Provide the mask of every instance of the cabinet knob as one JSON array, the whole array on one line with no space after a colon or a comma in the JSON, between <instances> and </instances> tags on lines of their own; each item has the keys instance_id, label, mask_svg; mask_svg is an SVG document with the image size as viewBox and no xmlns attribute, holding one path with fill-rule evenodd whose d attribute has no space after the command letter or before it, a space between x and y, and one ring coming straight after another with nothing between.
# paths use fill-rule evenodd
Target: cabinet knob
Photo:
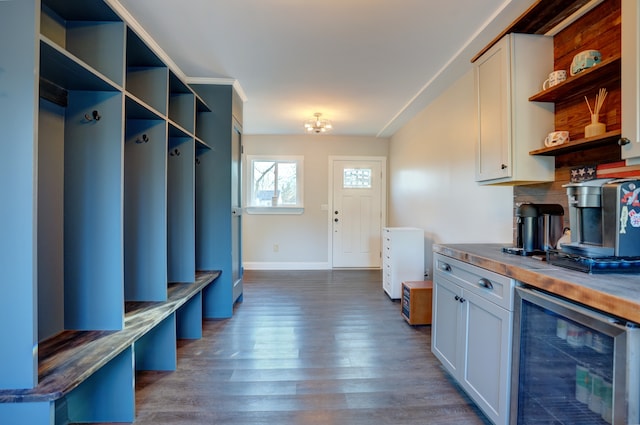
<instances>
[{"instance_id":1,"label":"cabinet knob","mask_svg":"<svg viewBox=\"0 0 640 425\"><path fill-rule=\"evenodd\" d=\"M450 272L451 270L451 266L449 264L445 263L441 263L440 268L442 270L446 272Z\"/></svg>"},{"instance_id":2,"label":"cabinet knob","mask_svg":"<svg viewBox=\"0 0 640 425\"><path fill-rule=\"evenodd\" d=\"M462 297L460 297L459 300L460 303L464 303L466 300Z\"/></svg>"},{"instance_id":3,"label":"cabinet knob","mask_svg":"<svg viewBox=\"0 0 640 425\"><path fill-rule=\"evenodd\" d=\"M493 289L493 286L490 280L485 278L481 278L478 282L478 285L487 289Z\"/></svg>"},{"instance_id":4,"label":"cabinet knob","mask_svg":"<svg viewBox=\"0 0 640 425\"><path fill-rule=\"evenodd\" d=\"M501 169L503 170L507 168L507 165L505 164L501 164Z\"/></svg>"},{"instance_id":5,"label":"cabinet knob","mask_svg":"<svg viewBox=\"0 0 640 425\"><path fill-rule=\"evenodd\" d=\"M629 144L630 142L629 138L623 137L618 140L618 144L619 146L623 146Z\"/></svg>"},{"instance_id":6,"label":"cabinet knob","mask_svg":"<svg viewBox=\"0 0 640 425\"><path fill-rule=\"evenodd\" d=\"M458 301L462 298L461 297L457 295L453 298L457 301Z\"/></svg>"}]
</instances>

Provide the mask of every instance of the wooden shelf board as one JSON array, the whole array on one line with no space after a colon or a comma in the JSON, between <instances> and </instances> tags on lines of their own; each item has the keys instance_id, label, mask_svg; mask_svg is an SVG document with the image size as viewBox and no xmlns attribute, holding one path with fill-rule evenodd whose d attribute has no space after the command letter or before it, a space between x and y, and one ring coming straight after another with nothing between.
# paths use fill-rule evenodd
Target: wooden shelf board
<instances>
[{"instance_id":1,"label":"wooden shelf board","mask_svg":"<svg viewBox=\"0 0 640 425\"><path fill-rule=\"evenodd\" d=\"M52 401L64 396L165 319L219 277L221 271L203 271L197 273L195 282L169 284L167 290L167 302L127 302L125 306L124 329L117 331L85 331L67 330L53 337L39 343L39 381L37 387L30 389L0 390L0 403L33 402Z\"/></svg>"},{"instance_id":2,"label":"wooden shelf board","mask_svg":"<svg viewBox=\"0 0 640 425\"><path fill-rule=\"evenodd\" d=\"M196 93L195 92L196 104L196 109L198 113L208 112L212 112L212 110L202 98Z\"/></svg>"},{"instance_id":3,"label":"wooden shelf board","mask_svg":"<svg viewBox=\"0 0 640 425\"><path fill-rule=\"evenodd\" d=\"M565 80L557 85L536 94L530 97L528 101L545 102L553 102L571 97L590 95L596 94L601 85L608 85L621 79L621 57L617 56L604 60L599 64ZM602 83L606 81L606 84Z\"/></svg>"},{"instance_id":4,"label":"wooden shelf board","mask_svg":"<svg viewBox=\"0 0 640 425\"><path fill-rule=\"evenodd\" d=\"M127 92L125 104L126 116L127 119L161 120L166 120L165 116L153 108L131 93Z\"/></svg>"},{"instance_id":5,"label":"wooden shelf board","mask_svg":"<svg viewBox=\"0 0 640 425\"><path fill-rule=\"evenodd\" d=\"M530 155L545 156L555 156L567 153L575 152L591 148L612 144L616 144L621 136L621 131L618 130L607 132L599 136L574 140L562 145L551 147L547 147L528 152Z\"/></svg>"},{"instance_id":6,"label":"wooden shelf board","mask_svg":"<svg viewBox=\"0 0 640 425\"><path fill-rule=\"evenodd\" d=\"M45 36L40 35L40 60L41 66L40 73L40 77L51 82L58 86L67 90L100 91L118 91L121 89L116 84L84 62L59 46Z\"/></svg>"},{"instance_id":7,"label":"wooden shelf board","mask_svg":"<svg viewBox=\"0 0 640 425\"><path fill-rule=\"evenodd\" d=\"M95 22L106 21L122 21L122 19L110 8L108 4L100 0L94 0L84 1L81 8L76 3L66 0L43 0L42 3L51 9L66 21L91 21Z\"/></svg>"},{"instance_id":8,"label":"wooden shelf board","mask_svg":"<svg viewBox=\"0 0 640 425\"><path fill-rule=\"evenodd\" d=\"M173 120L169 119L168 122L168 126L169 136L172 137L191 138L195 138L194 134L187 130L181 125Z\"/></svg>"},{"instance_id":9,"label":"wooden shelf board","mask_svg":"<svg viewBox=\"0 0 640 425\"><path fill-rule=\"evenodd\" d=\"M201 139L197 137L196 140L196 156L197 156L204 152L212 150L211 149L211 148L206 142Z\"/></svg>"}]
</instances>

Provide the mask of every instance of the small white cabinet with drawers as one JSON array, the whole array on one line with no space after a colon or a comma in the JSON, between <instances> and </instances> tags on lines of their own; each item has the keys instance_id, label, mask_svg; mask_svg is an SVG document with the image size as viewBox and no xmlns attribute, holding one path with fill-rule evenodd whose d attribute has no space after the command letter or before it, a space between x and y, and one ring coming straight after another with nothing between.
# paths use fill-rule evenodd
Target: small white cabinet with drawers
<instances>
[{"instance_id":1,"label":"small white cabinet with drawers","mask_svg":"<svg viewBox=\"0 0 640 425\"><path fill-rule=\"evenodd\" d=\"M514 292L515 281L507 277L455 259L434 252L433 300L432 341L432 352L491 421L497 425L507 425L509 417L509 400L511 377L511 356Z\"/></svg>"},{"instance_id":2,"label":"small white cabinet with drawers","mask_svg":"<svg viewBox=\"0 0 640 425\"><path fill-rule=\"evenodd\" d=\"M382 236L383 250L382 254L383 260L383 288L390 298L395 300L401 298L401 287L403 281L422 281L424 278L424 230L419 228L407 227L385 227L382 232Z\"/></svg>"}]
</instances>

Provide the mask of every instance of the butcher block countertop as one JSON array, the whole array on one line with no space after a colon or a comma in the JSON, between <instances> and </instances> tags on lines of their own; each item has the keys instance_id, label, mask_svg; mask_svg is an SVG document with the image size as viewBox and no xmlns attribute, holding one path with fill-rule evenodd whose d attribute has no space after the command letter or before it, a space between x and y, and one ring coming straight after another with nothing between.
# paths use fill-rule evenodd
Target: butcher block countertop
<instances>
[{"instance_id":1,"label":"butcher block countertop","mask_svg":"<svg viewBox=\"0 0 640 425\"><path fill-rule=\"evenodd\" d=\"M433 246L433 251L509 277L521 282L548 292L585 305L635 323L640 323L640 273L610 273L590 274L559 267L537 259L502 252L503 244L439 244Z\"/></svg>"}]
</instances>

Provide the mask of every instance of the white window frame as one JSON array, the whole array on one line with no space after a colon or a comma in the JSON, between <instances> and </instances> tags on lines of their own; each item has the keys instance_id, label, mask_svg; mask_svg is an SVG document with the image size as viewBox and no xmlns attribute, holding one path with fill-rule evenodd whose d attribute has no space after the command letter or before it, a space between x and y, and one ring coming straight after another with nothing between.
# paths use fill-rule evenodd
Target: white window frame
<instances>
[{"instance_id":1,"label":"white window frame","mask_svg":"<svg viewBox=\"0 0 640 425\"><path fill-rule=\"evenodd\" d=\"M304 156L272 155L247 155L245 158L246 163L245 168L247 174L245 180L247 184L245 192L246 194L245 211L249 214L302 214L304 211ZM297 203L294 205L287 205L257 206L251 202L254 200L253 173L254 171L253 166L254 161L296 162L296 199Z\"/></svg>"}]
</instances>

